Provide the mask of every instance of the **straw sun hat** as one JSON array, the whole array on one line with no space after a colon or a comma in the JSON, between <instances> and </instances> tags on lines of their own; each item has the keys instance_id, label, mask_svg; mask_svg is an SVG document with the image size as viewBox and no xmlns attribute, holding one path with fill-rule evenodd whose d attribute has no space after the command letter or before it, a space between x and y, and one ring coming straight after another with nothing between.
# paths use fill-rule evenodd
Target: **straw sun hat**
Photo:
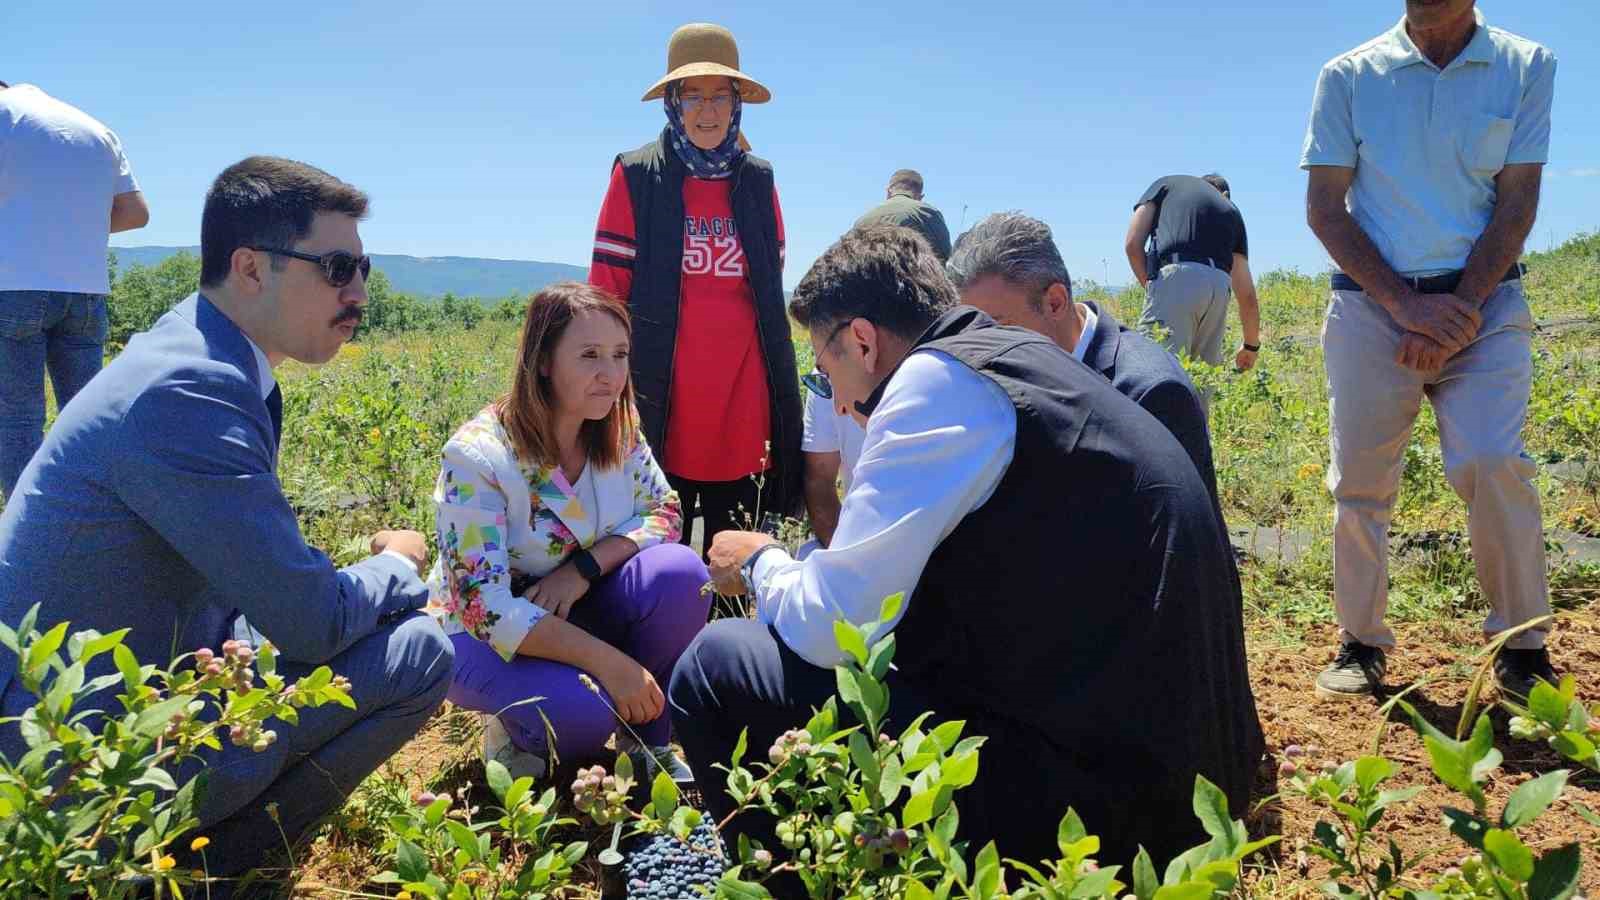
<instances>
[{"instance_id":1,"label":"straw sun hat","mask_svg":"<svg viewBox=\"0 0 1600 900\"><path fill-rule=\"evenodd\" d=\"M704 23L693 23L678 28L669 39L668 48L667 74L651 86L641 99L647 101L662 98L669 82L697 76L724 76L739 80L739 93L744 103L767 103L772 97L769 89L739 69L739 53L735 38L729 30L719 25Z\"/></svg>"}]
</instances>

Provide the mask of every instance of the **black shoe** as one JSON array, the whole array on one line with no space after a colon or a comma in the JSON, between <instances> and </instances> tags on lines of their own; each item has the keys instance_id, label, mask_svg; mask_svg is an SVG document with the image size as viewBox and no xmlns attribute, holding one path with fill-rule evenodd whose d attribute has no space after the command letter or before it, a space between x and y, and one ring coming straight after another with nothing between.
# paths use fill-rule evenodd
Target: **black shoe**
<instances>
[{"instance_id":1,"label":"black shoe","mask_svg":"<svg viewBox=\"0 0 1600 900\"><path fill-rule=\"evenodd\" d=\"M1317 676L1315 683L1315 691L1318 696L1327 698L1352 699L1370 696L1380 687L1386 670L1386 656L1381 648L1368 646L1352 640L1342 644L1334 661Z\"/></svg>"},{"instance_id":2,"label":"black shoe","mask_svg":"<svg viewBox=\"0 0 1600 900\"><path fill-rule=\"evenodd\" d=\"M1543 680L1555 687L1560 679L1550 663L1547 650L1542 647L1535 649L1502 649L1494 661L1496 679L1502 693L1519 702L1526 702L1537 680Z\"/></svg>"}]
</instances>

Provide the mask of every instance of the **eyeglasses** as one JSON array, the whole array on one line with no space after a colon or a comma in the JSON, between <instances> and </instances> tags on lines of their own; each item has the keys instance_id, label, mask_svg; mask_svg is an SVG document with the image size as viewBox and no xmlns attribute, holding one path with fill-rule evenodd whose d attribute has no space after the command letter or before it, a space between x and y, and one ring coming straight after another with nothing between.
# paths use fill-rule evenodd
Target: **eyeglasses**
<instances>
[{"instance_id":1,"label":"eyeglasses","mask_svg":"<svg viewBox=\"0 0 1600 900\"><path fill-rule=\"evenodd\" d=\"M801 377L800 381L810 391L823 399L832 399L833 393L831 382L827 375L819 371L814 371ZM817 351L818 355L827 351L835 339L844 328L851 324L854 319L845 319L835 326L824 343Z\"/></svg>"},{"instance_id":2,"label":"eyeglasses","mask_svg":"<svg viewBox=\"0 0 1600 900\"><path fill-rule=\"evenodd\" d=\"M717 112L724 112L730 109L734 98L734 94L719 94L709 97L705 97L697 95L687 95L678 97L683 114L691 114L697 111L702 104L709 102Z\"/></svg>"},{"instance_id":3,"label":"eyeglasses","mask_svg":"<svg viewBox=\"0 0 1600 900\"><path fill-rule=\"evenodd\" d=\"M313 262L320 266L328 283L334 287L344 287L354 279L355 274L359 271L364 281L368 278L371 268L371 257L366 255L357 256L347 251L337 250L319 255L314 255L282 248L260 247L251 247L252 250Z\"/></svg>"}]
</instances>

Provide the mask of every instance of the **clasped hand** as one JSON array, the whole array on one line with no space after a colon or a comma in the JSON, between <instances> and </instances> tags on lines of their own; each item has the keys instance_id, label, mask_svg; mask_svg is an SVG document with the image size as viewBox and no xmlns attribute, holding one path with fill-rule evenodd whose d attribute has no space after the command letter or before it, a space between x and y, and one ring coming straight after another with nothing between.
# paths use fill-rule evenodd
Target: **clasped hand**
<instances>
[{"instance_id":1,"label":"clasped hand","mask_svg":"<svg viewBox=\"0 0 1600 900\"><path fill-rule=\"evenodd\" d=\"M567 619L574 604L589 590L590 584L570 562L562 565L538 581L523 594L525 598L560 618Z\"/></svg>"},{"instance_id":2,"label":"clasped hand","mask_svg":"<svg viewBox=\"0 0 1600 900\"><path fill-rule=\"evenodd\" d=\"M1481 313L1474 305L1451 293L1429 294L1407 293L1390 312L1396 323L1409 332L1402 339L1396 360L1400 364L1419 371L1432 372L1442 368L1446 361L1474 340L1482 323Z\"/></svg>"}]
</instances>

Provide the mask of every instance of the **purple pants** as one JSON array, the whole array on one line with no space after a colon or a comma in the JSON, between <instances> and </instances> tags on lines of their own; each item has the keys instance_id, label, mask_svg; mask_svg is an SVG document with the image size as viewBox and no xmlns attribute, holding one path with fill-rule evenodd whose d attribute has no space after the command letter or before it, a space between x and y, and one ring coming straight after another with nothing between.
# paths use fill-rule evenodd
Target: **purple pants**
<instances>
[{"instance_id":1,"label":"purple pants","mask_svg":"<svg viewBox=\"0 0 1600 900\"><path fill-rule=\"evenodd\" d=\"M516 747L548 757L546 718L555 736L557 756L565 763L592 760L604 756L604 744L621 725L607 706L579 682L580 668L549 660L523 656L505 662L490 645L464 632L450 636L455 648L454 677L446 698L462 708L492 713L505 709L500 718ZM597 583L572 608L568 621L623 652L650 671L664 692L677 659L707 621L710 598L700 593L710 574L694 550L679 544L660 544L644 549ZM666 745L670 738L670 714L665 710L653 721L633 727L649 746ZM533 696L543 700L504 709ZM606 702L616 706L602 686Z\"/></svg>"}]
</instances>

